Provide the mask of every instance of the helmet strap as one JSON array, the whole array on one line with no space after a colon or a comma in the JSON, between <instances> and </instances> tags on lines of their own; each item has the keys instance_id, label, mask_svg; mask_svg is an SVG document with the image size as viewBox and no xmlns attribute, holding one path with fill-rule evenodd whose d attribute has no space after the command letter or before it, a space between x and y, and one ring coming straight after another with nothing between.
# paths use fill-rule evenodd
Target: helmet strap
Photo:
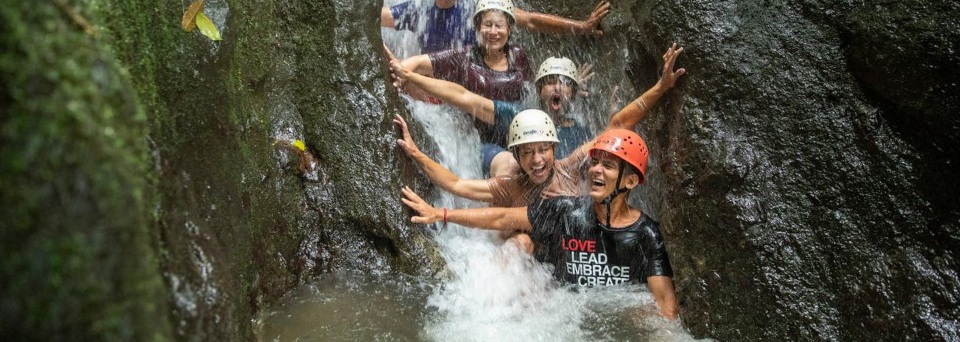
<instances>
[{"instance_id":1,"label":"helmet strap","mask_svg":"<svg viewBox=\"0 0 960 342\"><path fill-rule=\"evenodd\" d=\"M619 187L621 182L625 167L625 161L621 160L620 162L617 179L615 185L615 190L603 200L606 207L606 220L606 224L607 228L612 228L611 217L611 204L613 199L619 195L628 191L629 189L625 187Z\"/></svg>"}]
</instances>

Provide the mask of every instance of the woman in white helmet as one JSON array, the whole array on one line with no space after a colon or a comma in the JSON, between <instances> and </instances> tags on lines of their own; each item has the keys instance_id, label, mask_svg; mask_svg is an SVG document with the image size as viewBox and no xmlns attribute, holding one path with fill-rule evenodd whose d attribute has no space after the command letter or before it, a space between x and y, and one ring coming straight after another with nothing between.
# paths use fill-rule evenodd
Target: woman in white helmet
<instances>
[{"instance_id":1,"label":"woman in white helmet","mask_svg":"<svg viewBox=\"0 0 960 342\"><path fill-rule=\"evenodd\" d=\"M578 166L586 157L581 150L578 156L557 161L553 154L559 141L556 128L550 116L541 110L530 109L518 113L510 124L508 150L519 166L519 170L513 174L485 179L461 179L444 167L421 152L413 141L406 123L399 114L394 121L402 129L403 139L398 140L398 144L411 159L416 162L431 181L446 191L460 197L488 203L495 207L517 207L526 206L542 197L542 193L572 195L579 194L578 184L581 174ZM523 250L532 251L532 245L527 236L518 236L513 239Z\"/></svg>"},{"instance_id":2,"label":"woman in white helmet","mask_svg":"<svg viewBox=\"0 0 960 342\"><path fill-rule=\"evenodd\" d=\"M390 64L393 76L396 80L404 80L421 88L429 94L436 97L469 113L479 122L487 126L494 133L492 141L484 142L481 153L484 174L492 176L507 175L514 171L517 166L512 157L501 147L504 143L507 125L522 108L519 103L492 99L479 95L457 84L421 75L404 68L400 62L391 57ZM557 158L566 157L592 136L588 130L578 124L569 111L579 89L578 80L581 76L573 62L566 58L551 58L544 61L538 69L536 84L540 107L557 123L559 143L556 153ZM629 106L613 117L610 123L622 127L631 128L645 116L648 110L647 106L653 106L663 94L674 86L676 81L683 73L682 69L674 73L673 66L682 49L673 44L664 54L664 71L659 82L635 100L636 105L643 104L644 109L635 111Z\"/></svg>"},{"instance_id":3,"label":"woman in white helmet","mask_svg":"<svg viewBox=\"0 0 960 342\"><path fill-rule=\"evenodd\" d=\"M453 82L462 85L471 91L489 98L511 101L518 101L524 97L524 83L528 81L532 73L529 66L526 53L519 45L509 43L512 29L516 22L512 0L479 0L471 20L476 33L477 45L416 56L405 59L402 63L406 69L422 74ZM490 132L481 131L481 139Z\"/></svg>"},{"instance_id":4,"label":"woman in white helmet","mask_svg":"<svg viewBox=\"0 0 960 342\"><path fill-rule=\"evenodd\" d=\"M390 6L383 6L381 12L381 26L401 30L416 31L421 53L429 53L476 44L476 33L471 19L478 3L474 0L437 0L430 5L414 0L409 0ZM513 9L517 27L536 32L561 34L566 33L600 36L603 32L600 27L603 18L609 13L610 3L604 0L599 2L586 20L580 21L542 13L524 11L518 8Z\"/></svg>"},{"instance_id":5,"label":"woman in white helmet","mask_svg":"<svg viewBox=\"0 0 960 342\"><path fill-rule=\"evenodd\" d=\"M509 44L511 29L514 25L513 3L509 0L480 0L477 4L472 20L477 33L478 45L411 57L401 62L405 69L461 85L470 91L488 98L509 101L518 101L525 97L524 85L529 81L531 72L526 54L519 45ZM492 124L486 122L476 117L473 121L484 150L490 150L494 147L502 146L504 140ZM397 82L399 89L404 90L402 80Z\"/></svg>"}]
</instances>

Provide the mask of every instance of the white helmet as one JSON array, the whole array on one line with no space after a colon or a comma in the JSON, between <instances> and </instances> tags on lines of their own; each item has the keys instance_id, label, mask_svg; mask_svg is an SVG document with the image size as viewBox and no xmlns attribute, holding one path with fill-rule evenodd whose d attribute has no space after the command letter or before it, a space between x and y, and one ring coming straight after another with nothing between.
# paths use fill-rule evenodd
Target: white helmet
<instances>
[{"instance_id":1,"label":"white helmet","mask_svg":"<svg viewBox=\"0 0 960 342\"><path fill-rule=\"evenodd\" d=\"M503 11L510 20L511 26L516 20L513 12L514 6L512 0L479 0L476 6L475 12L470 20L475 24L475 27L480 28L477 24L479 14L485 11L493 9Z\"/></svg>"},{"instance_id":2,"label":"white helmet","mask_svg":"<svg viewBox=\"0 0 960 342\"><path fill-rule=\"evenodd\" d=\"M574 85L578 85L578 71L576 66L572 60L564 57L549 57L539 67L536 79L534 83L536 84L543 78L550 75L560 75L568 77L572 80Z\"/></svg>"},{"instance_id":3,"label":"white helmet","mask_svg":"<svg viewBox=\"0 0 960 342\"><path fill-rule=\"evenodd\" d=\"M512 148L517 145L534 142L551 142L558 143L559 141L555 124L548 114L543 111L536 109L530 109L519 112L513 119L509 127L508 148Z\"/></svg>"}]
</instances>

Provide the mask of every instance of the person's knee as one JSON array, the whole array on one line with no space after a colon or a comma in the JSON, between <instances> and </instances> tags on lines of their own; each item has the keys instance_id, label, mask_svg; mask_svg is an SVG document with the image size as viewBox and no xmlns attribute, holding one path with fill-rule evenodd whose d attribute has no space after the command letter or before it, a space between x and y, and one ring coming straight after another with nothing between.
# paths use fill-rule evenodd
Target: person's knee
<instances>
[{"instance_id":1,"label":"person's knee","mask_svg":"<svg viewBox=\"0 0 960 342\"><path fill-rule=\"evenodd\" d=\"M505 151L497 154L492 160L489 173L491 177L508 176L519 170L519 165L516 160L510 152Z\"/></svg>"},{"instance_id":2,"label":"person's knee","mask_svg":"<svg viewBox=\"0 0 960 342\"><path fill-rule=\"evenodd\" d=\"M517 246L520 250L525 252L528 254L533 254L533 243L529 235L522 233L518 233L511 237L509 241Z\"/></svg>"}]
</instances>

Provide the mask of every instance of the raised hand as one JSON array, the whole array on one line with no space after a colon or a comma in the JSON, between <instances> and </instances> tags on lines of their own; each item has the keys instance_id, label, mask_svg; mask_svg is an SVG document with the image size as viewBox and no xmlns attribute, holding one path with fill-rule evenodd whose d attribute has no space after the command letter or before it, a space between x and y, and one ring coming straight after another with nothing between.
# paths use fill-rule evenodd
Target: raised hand
<instances>
[{"instance_id":1,"label":"raised hand","mask_svg":"<svg viewBox=\"0 0 960 342\"><path fill-rule=\"evenodd\" d=\"M603 31L600 25L604 17L609 14L611 5L609 1L604 0L599 2L593 10L587 20L585 20L585 26L590 30L590 34L598 36L602 35Z\"/></svg>"},{"instance_id":2,"label":"raised hand","mask_svg":"<svg viewBox=\"0 0 960 342\"><path fill-rule=\"evenodd\" d=\"M579 90L577 95L584 96L588 96L590 95L587 89L587 84L589 80L595 76L593 69L593 64L589 63L582 63L578 68L578 73L577 71L578 78L577 82Z\"/></svg>"},{"instance_id":3,"label":"raised hand","mask_svg":"<svg viewBox=\"0 0 960 342\"><path fill-rule=\"evenodd\" d=\"M674 43L663 55L664 64L663 73L659 82L668 89L673 87L679 77L686 73L683 67L674 71L673 68L677 58L684 49L681 47L678 48L676 43Z\"/></svg>"},{"instance_id":4,"label":"raised hand","mask_svg":"<svg viewBox=\"0 0 960 342\"><path fill-rule=\"evenodd\" d=\"M383 48L386 55L387 55L389 68L391 73L391 77L393 80L392 85L400 92L404 92L404 88L406 81L408 74L409 76L410 71L404 69L400 62L384 43Z\"/></svg>"}]
</instances>

